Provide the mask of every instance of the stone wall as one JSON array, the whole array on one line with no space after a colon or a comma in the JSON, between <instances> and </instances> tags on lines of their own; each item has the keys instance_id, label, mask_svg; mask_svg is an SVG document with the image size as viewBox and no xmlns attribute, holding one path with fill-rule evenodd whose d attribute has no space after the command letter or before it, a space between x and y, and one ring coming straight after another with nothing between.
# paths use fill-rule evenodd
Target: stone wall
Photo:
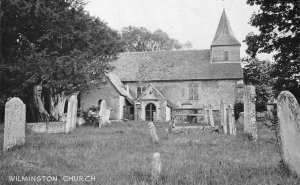
<instances>
[{"instance_id":1,"label":"stone wall","mask_svg":"<svg viewBox=\"0 0 300 185\"><path fill-rule=\"evenodd\" d=\"M175 104L177 108L182 108L184 104L188 103L191 104L191 108L195 107L197 108L201 108L204 106L211 104L214 110L219 110L220 101L223 100L227 104L234 104L236 96L237 89L236 80L212 80L208 81L185 81L169 82L171 81L165 82L150 82L156 88L169 100L174 104ZM189 100L189 83L199 83L198 92L198 100ZM128 84L131 91L136 93L137 86L136 82L125 83Z\"/></svg>"},{"instance_id":2,"label":"stone wall","mask_svg":"<svg viewBox=\"0 0 300 185\"><path fill-rule=\"evenodd\" d=\"M106 101L108 107L112 108L110 118L112 120L118 120L120 116L120 108L119 104L121 100L120 99L120 95L119 93L111 83L109 80L106 85L100 87L102 88L100 89L96 87L92 87L87 90L83 93L82 92L81 103L81 108L82 110L86 110L93 105L98 105L98 100L102 99ZM125 101L124 97L121 101Z\"/></svg>"}]
</instances>

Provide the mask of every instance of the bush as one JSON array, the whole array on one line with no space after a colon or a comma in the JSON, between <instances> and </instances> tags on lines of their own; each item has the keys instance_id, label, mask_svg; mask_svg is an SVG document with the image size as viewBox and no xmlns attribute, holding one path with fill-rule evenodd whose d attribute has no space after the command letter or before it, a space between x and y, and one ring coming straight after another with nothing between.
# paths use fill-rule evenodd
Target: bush
<instances>
[{"instance_id":1,"label":"bush","mask_svg":"<svg viewBox=\"0 0 300 185\"><path fill-rule=\"evenodd\" d=\"M263 112L267 110L266 105L266 103L261 102L257 102L256 105L256 111L259 112Z\"/></svg>"},{"instance_id":2,"label":"bush","mask_svg":"<svg viewBox=\"0 0 300 185\"><path fill-rule=\"evenodd\" d=\"M238 119L239 117L240 112L243 112L244 110L244 104L241 102L236 102L234 105L234 111L235 119Z\"/></svg>"},{"instance_id":3,"label":"bush","mask_svg":"<svg viewBox=\"0 0 300 185\"><path fill-rule=\"evenodd\" d=\"M89 110L83 111L83 118L85 121L85 125L88 125L99 126L99 113L100 107L95 105L92 106L87 109Z\"/></svg>"}]
</instances>

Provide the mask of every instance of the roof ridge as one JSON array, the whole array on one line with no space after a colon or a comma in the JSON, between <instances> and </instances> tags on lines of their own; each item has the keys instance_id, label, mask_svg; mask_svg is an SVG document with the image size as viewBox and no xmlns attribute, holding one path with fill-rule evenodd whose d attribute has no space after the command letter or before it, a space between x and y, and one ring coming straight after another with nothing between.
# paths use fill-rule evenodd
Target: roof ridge
<instances>
[{"instance_id":1,"label":"roof ridge","mask_svg":"<svg viewBox=\"0 0 300 185\"><path fill-rule=\"evenodd\" d=\"M138 51L130 52L122 52L119 54L138 54L153 53L164 53L179 52L184 52L195 51L193 52L200 51L205 51L210 50L209 48L207 49L200 49L184 50L178 50L162 51L148 51L136 52Z\"/></svg>"}]
</instances>

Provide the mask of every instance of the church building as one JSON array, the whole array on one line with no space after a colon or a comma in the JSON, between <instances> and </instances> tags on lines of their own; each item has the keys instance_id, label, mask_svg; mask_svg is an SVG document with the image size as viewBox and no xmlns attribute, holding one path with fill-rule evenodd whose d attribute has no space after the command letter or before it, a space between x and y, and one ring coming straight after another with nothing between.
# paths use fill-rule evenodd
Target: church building
<instances>
[{"instance_id":1,"label":"church building","mask_svg":"<svg viewBox=\"0 0 300 185\"><path fill-rule=\"evenodd\" d=\"M117 68L107 77L110 81L107 86L99 89L95 88L84 94L82 98L82 108L87 108L100 99L106 100L108 106L112 108L111 119L132 119L146 121L169 121L174 113L198 113L210 106L215 110L219 110L221 100L227 104L234 104L238 98L242 96L243 76L240 57L240 43L236 38L233 32L224 9L213 40L209 49L199 50L186 50L166 51L144 52L131 52L121 53L119 59L112 64ZM113 75L116 80L111 80Z\"/></svg>"}]
</instances>

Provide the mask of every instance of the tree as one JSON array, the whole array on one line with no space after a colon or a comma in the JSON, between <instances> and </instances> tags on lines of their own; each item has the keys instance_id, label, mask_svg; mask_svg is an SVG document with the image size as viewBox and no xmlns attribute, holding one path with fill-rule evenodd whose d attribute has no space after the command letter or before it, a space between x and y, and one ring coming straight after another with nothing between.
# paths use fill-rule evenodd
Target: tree
<instances>
[{"instance_id":1,"label":"tree","mask_svg":"<svg viewBox=\"0 0 300 185\"><path fill-rule=\"evenodd\" d=\"M256 88L256 93L257 97L256 104L257 111L262 111L266 110L266 104L271 97L273 96L272 85L274 80L270 77L270 74L272 70L272 65L269 61L265 61L265 60L261 61L255 58L244 58L243 61L244 65L243 70L244 79L244 83L248 85L254 85Z\"/></svg>"},{"instance_id":2,"label":"tree","mask_svg":"<svg viewBox=\"0 0 300 185\"><path fill-rule=\"evenodd\" d=\"M270 74L276 81L274 85L275 92L277 96L281 90L289 90L296 96L299 101L300 97L300 63L299 61L300 55L300 3L296 0L276 0L272 1L268 0L248 0L247 3L252 6L254 5L258 5L260 9L258 12L253 14L249 24L256 27L259 29L259 34L249 33L245 40L248 46L247 53L254 57L255 57L257 53L269 53L274 52L275 63Z\"/></svg>"},{"instance_id":3,"label":"tree","mask_svg":"<svg viewBox=\"0 0 300 185\"><path fill-rule=\"evenodd\" d=\"M189 50L193 48L192 42L191 41L187 41L183 46L183 49Z\"/></svg>"},{"instance_id":4,"label":"tree","mask_svg":"<svg viewBox=\"0 0 300 185\"><path fill-rule=\"evenodd\" d=\"M97 18L90 16L84 9L85 3L81 0L60 0L56 1L38 0L29 0L25 1L13 0L3 0L1 6L1 12L3 12L1 19L2 51L4 62L0 67L1 97L2 100L10 96L20 96L25 102L32 121L60 120L62 116L64 103L68 95L82 90L93 84L99 84L103 83L104 77L107 72L113 69L110 62L115 60L119 52L123 51L123 47L119 34Z\"/></svg>"},{"instance_id":5,"label":"tree","mask_svg":"<svg viewBox=\"0 0 300 185\"><path fill-rule=\"evenodd\" d=\"M122 38L125 44L125 50L129 52L133 52L136 51L140 52L145 51L165 51L181 49L182 48L182 44L180 44L178 40L170 38L167 34L161 30L157 30L152 33L148 30L146 28L129 26L122 29Z\"/></svg>"}]
</instances>

